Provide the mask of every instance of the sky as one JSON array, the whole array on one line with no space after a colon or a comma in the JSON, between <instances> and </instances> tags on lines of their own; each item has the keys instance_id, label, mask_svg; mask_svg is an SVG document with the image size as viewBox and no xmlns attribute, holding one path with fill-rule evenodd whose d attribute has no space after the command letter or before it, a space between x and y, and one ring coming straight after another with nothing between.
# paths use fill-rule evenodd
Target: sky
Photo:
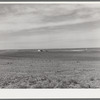
<instances>
[{"instance_id":1,"label":"sky","mask_svg":"<svg viewBox=\"0 0 100 100\"><path fill-rule=\"evenodd\" d=\"M62 48L81 48L100 47L100 4L78 4L74 3L72 4L0 4L0 49L43 49Z\"/></svg>"}]
</instances>

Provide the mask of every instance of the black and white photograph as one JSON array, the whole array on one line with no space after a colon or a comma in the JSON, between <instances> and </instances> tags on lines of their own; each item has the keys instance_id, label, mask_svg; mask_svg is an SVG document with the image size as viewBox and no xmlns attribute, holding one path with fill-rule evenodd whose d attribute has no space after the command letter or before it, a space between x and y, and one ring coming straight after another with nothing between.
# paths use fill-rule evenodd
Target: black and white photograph
<instances>
[{"instance_id":1,"label":"black and white photograph","mask_svg":"<svg viewBox=\"0 0 100 100\"><path fill-rule=\"evenodd\" d=\"M18 4L14 4L7 3L9 4L4 4L0 3L0 89L74 89L85 89L90 88L94 89L96 88L100 88L100 3L95 4L85 3L44 3Z\"/></svg>"}]
</instances>

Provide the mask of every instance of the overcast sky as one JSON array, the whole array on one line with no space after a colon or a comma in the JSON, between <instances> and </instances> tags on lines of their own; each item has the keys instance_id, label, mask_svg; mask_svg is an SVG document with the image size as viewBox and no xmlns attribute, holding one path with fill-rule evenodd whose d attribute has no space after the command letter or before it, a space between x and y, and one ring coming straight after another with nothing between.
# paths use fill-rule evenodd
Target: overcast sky
<instances>
[{"instance_id":1,"label":"overcast sky","mask_svg":"<svg viewBox=\"0 0 100 100\"><path fill-rule=\"evenodd\" d=\"M0 4L0 49L28 49L47 48L73 48L92 47L100 47L100 4L15 4Z\"/></svg>"}]
</instances>

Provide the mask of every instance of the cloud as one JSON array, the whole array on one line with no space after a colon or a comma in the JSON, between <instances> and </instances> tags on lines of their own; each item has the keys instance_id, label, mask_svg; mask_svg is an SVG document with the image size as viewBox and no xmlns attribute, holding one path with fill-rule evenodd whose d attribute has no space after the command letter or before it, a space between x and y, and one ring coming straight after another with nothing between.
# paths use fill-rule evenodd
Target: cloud
<instances>
[{"instance_id":1,"label":"cloud","mask_svg":"<svg viewBox=\"0 0 100 100\"><path fill-rule=\"evenodd\" d=\"M90 41L94 39L95 41L100 39L100 36L96 34L99 33L100 29L99 30L100 24L100 5L98 4L0 4L0 44L1 44L0 48L29 48L34 47L32 48L45 47L43 48L52 47L58 47L58 43L61 47L65 47L70 46L68 47L74 46L71 44L76 44L78 47L77 42L80 41L80 46L82 41L82 44L87 45L85 41L85 39ZM62 44L64 45L61 46L61 43ZM9 46L6 45L9 44ZM93 34L95 33L96 35ZM86 42L89 43L91 42Z\"/></svg>"},{"instance_id":2,"label":"cloud","mask_svg":"<svg viewBox=\"0 0 100 100\"><path fill-rule=\"evenodd\" d=\"M65 24L67 25L80 23L87 22L91 21L98 20L100 19L100 6L97 10L97 7L95 6L73 5L58 5L60 4L52 5L38 5L32 4L34 5L1 5L1 9L0 11L1 15L0 25L0 31L6 32L11 31L13 32L22 30L27 29L36 28L54 26L65 25Z\"/></svg>"}]
</instances>

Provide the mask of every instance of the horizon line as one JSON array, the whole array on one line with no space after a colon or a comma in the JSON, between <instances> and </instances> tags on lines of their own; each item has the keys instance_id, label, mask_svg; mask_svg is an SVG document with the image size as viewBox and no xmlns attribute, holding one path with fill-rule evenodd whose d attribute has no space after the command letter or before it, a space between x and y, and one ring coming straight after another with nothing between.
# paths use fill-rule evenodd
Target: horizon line
<instances>
[{"instance_id":1,"label":"horizon line","mask_svg":"<svg viewBox=\"0 0 100 100\"><path fill-rule=\"evenodd\" d=\"M0 49L0 51L5 50L39 50L37 49L44 50L51 50L56 49L54 50L59 49L59 50L62 49L100 49L100 47L80 47L82 48L76 47L78 48L40 48L30 49L32 48L28 49L23 49L25 48L21 49L20 48L18 49Z\"/></svg>"}]
</instances>

